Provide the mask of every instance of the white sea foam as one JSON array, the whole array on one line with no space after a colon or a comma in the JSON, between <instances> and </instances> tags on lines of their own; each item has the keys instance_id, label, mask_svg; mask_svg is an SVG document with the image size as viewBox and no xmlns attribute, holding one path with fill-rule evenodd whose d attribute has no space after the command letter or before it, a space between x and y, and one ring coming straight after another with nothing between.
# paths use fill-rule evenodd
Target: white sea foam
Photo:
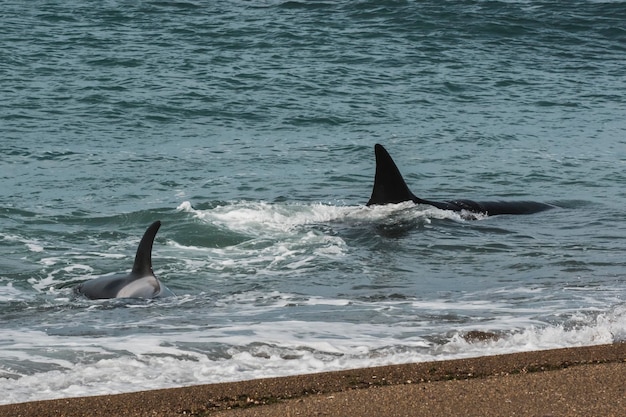
<instances>
[{"instance_id":1,"label":"white sea foam","mask_svg":"<svg viewBox=\"0 0 626 417\"><path fill-rule=\"evenodd\" d=\"M60 282L57 277L60 273L74 275L79 274L82 276L87 276L93 272L93 268L88 265L80 264L72 264L50 271L45 278L29 278L28 281L34 289L40 292L56 292L56 287ZM59 259L47 258L43 263L47 266L51 266L56 265Z\"/></svg>"},{"instance_id":2,"label":"white sea foam","mask_svg":"<svg viewBox=\"0 0 626 417\"><path fill-rule=\"evenodd\" d=\"M323 229L334 225L385 224L391 225L405 221L420 221L427 224L433 219L451 219L463 221L458 213L427 207L423 209L417 207L411 202L372 207L358 206L334 206L322 204L274 204L263 202L234 202L208 209L194 209L190 202L186 201L177 206L177 210L189 213L202 221L220 228L250 236L250 239L240 244L219 248L203 248L189 247L185 249L205 251L210 255L213 270L225 270L236 267L283 274L307 269L314 266L319 258L335 259L346 255L348 247L345 241L340 235L326 233L313 227L319 225ZM171 245L183 248L178 243Z\"/></svg>"},{"instance_id":3,"label":"white sea foam","mask_svg":"<svg viewBox=\"0 0 626 417\"><path fill-rule=\"evenodd\" d=\"M626 307L622 305L595 317L585 316L582 324L569 328L562 325L529 326L519 331L505 332L498 339L481 342L469 342L461 336L468 329L458 328L443 345L434 343L417 336L405 336L411 329L403 326L293 321L242 324L193 332L99 338L97 346L92 338L55 336L40 332L3 331L3 358L0 381L1 404L55 398L107 394L161 388L299 374L372 366L448 359L565 347L610 343L626 339ZM13 361L28 360L39 364L40 372L23 374L7 365ZM228 348L217 355L197 348L203 343L213 346L218 344Z\"/></svg>"},{"instance_id":4,"label":"white sea foam","mask_svg":"<svg viewBox=\"0 0 626 417\"><path fill-rule=\"evenodd\" d=\"M190 202L186 201L178 205L177 210L190 213L201 220L239 232L254 235L270 232L287 232L298 226L339 222L378 222L387 220L398 221L395 216L402 216L401 220L420 219L427 223L432 219L449 219L463 221L463 217L458 213L446 210L442 210L429 206L419 207L411 202L370 207L362 206L336 206L321 204L274 204L263 202L240 202L219 206L211 209L203 210L194 209Z\"/></svg>"},{"instance_id":5,"label":"white sea foam","mask_svg":"<svg viewBox=\"0 0 626 417\"><path fill-rule=\"evenodd\" d=\"M0 234L1 239L10 242L18 242L23 244L27 247L30 252L43 252L44 248L44 243L38 240L24 238L20 236L11 234Z\"/></svg>"},{"instance_id":6,"label":"white sea foam","mask_svg":"<svg viewBox=\"0 0 626 417\"><path fill-rule=\"evenodd\" d=\"M335 207L322 205L276 204L249 202L235 203L206 210L195 210L188 201L179 205L178 210L192 213L198 218L217 227L250 236L249 239L240 244L217 248L184 247L172 241L171 246L196 252L206 252L210 257L210 265L213 270L224 271L235 267L239 269L251 269L273 273L288 274L315 266L318 258L334 259L344 256L348 248L345 241L340 236L330 235L314 229L297 229L302 226L326 223L351 215L355 208Z\"/></svg>"}]
</instances>

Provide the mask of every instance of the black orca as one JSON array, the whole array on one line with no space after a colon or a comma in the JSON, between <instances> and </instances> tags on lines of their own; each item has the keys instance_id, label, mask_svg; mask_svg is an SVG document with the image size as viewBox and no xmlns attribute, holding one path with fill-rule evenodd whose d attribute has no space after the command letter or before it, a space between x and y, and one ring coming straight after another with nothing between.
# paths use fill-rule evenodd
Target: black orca
<instances>
[{"instance_id":1,"label":"black orca","mask_svg":"<svg viewBox=\"0 0 626 417\"><path fill-rule=\"evenodd\" d=\"M416 196L411 192L392 158L382 145L375 144L376 168L374 185L371 197L366 205L383 205L411 201L417 204L431 205L439 209L486 215L517 214L530 214L539 212L555 207L551 205L532 201L496 201L478 202L470 200L456 200L440 202L422 199Z\"/></svg>"},{"instance_id":2,"label":"black orca","mask_svg":"<svg viewBox=\"0 0 626 417\"><path fill-rule=\"evenodd\" d=\"M133 267L130 273L126 274L119 274L107 276L103 276L84 282L76 287L75 291L91 299L130 298L151 298L173 296L172 291L162 284L154 274L152 268L151 256L153 243L155 236L161 225L161 221L156 221L150 225L144 234L139 244L136 254Z\"/></svg>"}]
</instances>

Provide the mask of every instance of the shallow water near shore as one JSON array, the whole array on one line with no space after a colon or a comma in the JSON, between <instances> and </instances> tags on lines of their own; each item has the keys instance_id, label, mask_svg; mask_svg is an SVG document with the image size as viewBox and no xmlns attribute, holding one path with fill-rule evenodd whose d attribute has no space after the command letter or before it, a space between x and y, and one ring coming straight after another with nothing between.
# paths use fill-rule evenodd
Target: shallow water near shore
<instances>
[{"instance_id":1,"label":"shallow water near shore","mask_svg":"<svg viewBox=\"0 0 626 417\"><path fill-rule=\"evenodd\" d=\"M0 27L0 68L4 105L0 109L0 373L1 403L120 392L390 364L614 342L626 339L626 174L626 42L624 2L394 2L108 2L93 4L36 1L7 3ZM428 199L531 200L553 204L556 208L532 215L482 217L472 222L455 213L409 204L365 208L373 184L375 142L386 146L415 195ZM89 278L130 269L140 236L154 219L163 221L153 249L153 270L177 297L153 300L88 300L75 295L72 287ZM485 340L467 339L472 332L484 332Z\"/></svg>"}]
</instances>

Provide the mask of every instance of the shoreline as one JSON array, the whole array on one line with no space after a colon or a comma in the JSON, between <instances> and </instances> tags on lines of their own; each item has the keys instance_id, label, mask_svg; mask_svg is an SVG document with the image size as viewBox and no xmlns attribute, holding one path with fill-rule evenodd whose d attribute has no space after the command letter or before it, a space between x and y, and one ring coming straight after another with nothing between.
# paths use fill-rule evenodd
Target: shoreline
<instances>
[{"instance_id":1,"label":"shoreline","mask_svg":"<svg viewBox=\"0 0 626 417\"><path fill-rule=\"evenodd\" d=\"M476 403L476 398L491 395L500 390L497 398L510 397L509 406L527 410L529 400L515 397L521 395L520 390L532 383L535 387L529 398L538 398L554 389L559 398L566 398L569 393L576 393L567 403L583 402L564 414L559 414L544 408L555 406L556 398L548 396L545 404L536 411L544 415L621 415L626 409L626 341L614 344L535 351L471 358L375 367L271 378L87 397L67 398L0 405L0 415L15 416L122 416L241 415L317 415L327 409L333 414L340 409L344 411L336 415L355 416L368 412L377 413L371 408L363 409L358 407L383 406L386 415L418 415L419 405L429 401L447 407L455 402L457 411ZM433 416L439 415L432 404L424 413ZM484 394L460 395L482 387ZM476 415L491 415L482 407ZM449 390L448 394L437 394L436 390ZM470 415L471 408L457 415ZM421 394L427 396L421 401L415 401ZM503 411L500 404L493 411ZM373 404L370 399L379 396Z\"/></svg>"}]
</instances>

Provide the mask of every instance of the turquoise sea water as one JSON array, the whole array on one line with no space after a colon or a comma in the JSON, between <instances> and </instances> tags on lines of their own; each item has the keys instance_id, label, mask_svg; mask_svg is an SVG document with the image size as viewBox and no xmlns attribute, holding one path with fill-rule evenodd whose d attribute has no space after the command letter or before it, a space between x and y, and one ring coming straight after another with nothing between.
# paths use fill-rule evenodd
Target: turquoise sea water
<instances>
[{"instance_id":1,"label":"turquoise sea water","mask_svg":"<svg viewBox=\"0 0 626 417\"><path fill-rule=\"evenodd\" d=\"M196 384L377 365L626 340L626 25L625 1L528 1L208 1L4 2L0 17L0 380L4 403ZM557 205L556 209L528 216L497 216L468 222L454 213L409 204L365 209L374 180L374 143L386 145L415 195L432 199L534 200ZM164 222L154 245L153 264L156 274L178 295L173 299L91 301L74 295L72 287L89 278L130 269L136 246L146 227L155 219ZM496 333L499 339L469 344L462 336L472 330Z\"/></svg>"}]
</instances>

